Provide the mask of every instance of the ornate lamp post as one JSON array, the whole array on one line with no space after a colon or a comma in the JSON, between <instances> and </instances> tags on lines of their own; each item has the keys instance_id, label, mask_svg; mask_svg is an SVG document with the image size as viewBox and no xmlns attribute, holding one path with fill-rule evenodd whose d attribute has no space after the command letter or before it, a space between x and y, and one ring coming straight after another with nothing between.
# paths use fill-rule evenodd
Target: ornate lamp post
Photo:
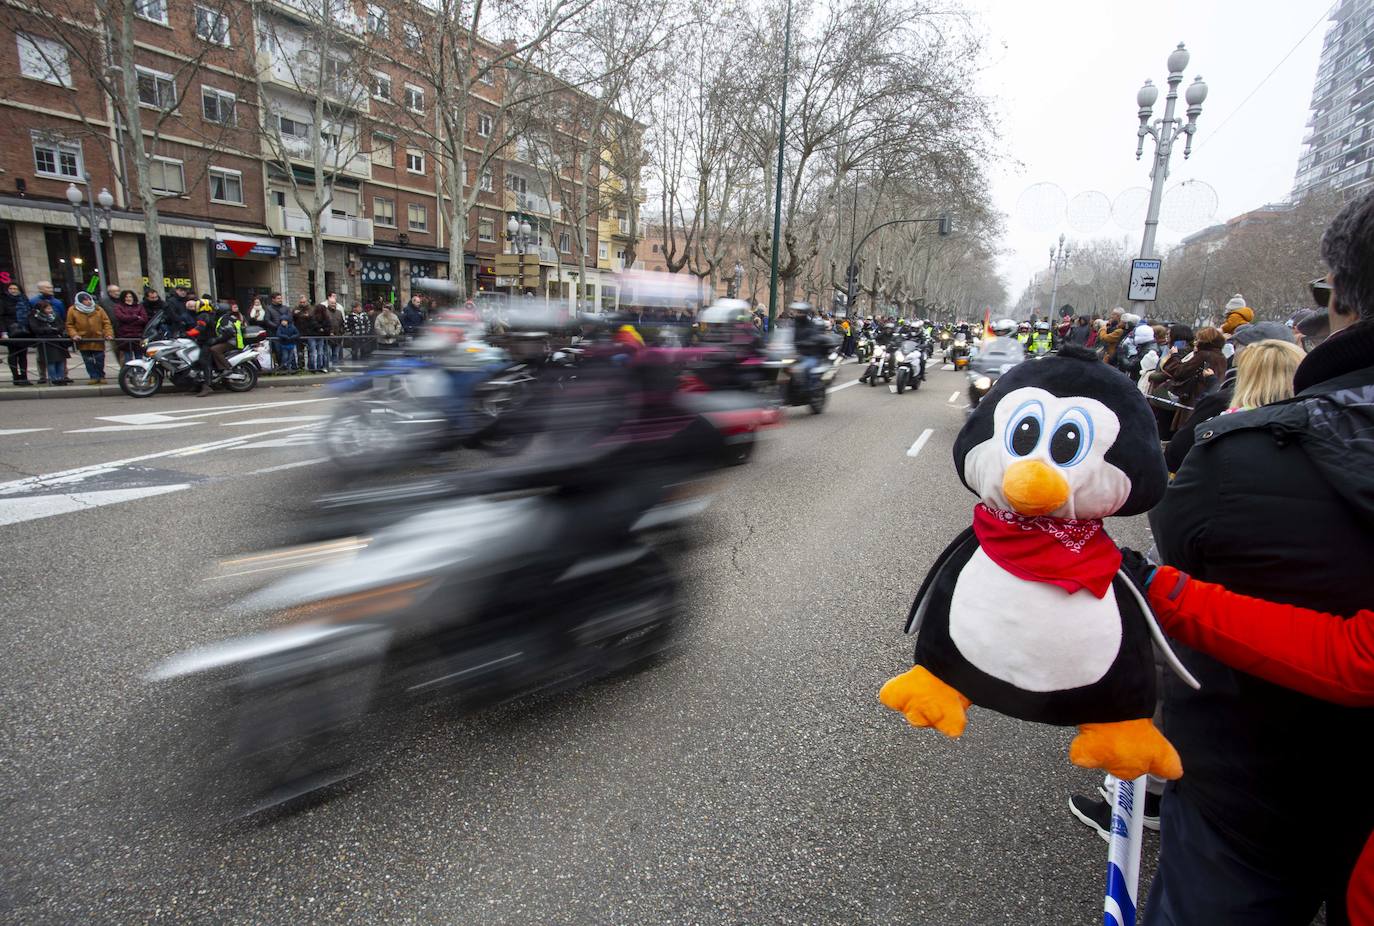
<instances>
[{"instance_id":1,"label":"ornate lamp post","mask_svg":"<svg viewBox=\"0 0 1374 926\"><path fill-rule=\"evenodd\" d=\"M524 270L525 264L524 257L532 243L532 229L528 221L520 221L513 215L509 220L506 228L508 237L516 253L520 255L519 290L523 296L525 289L524 280L525 274Z\"/></svg>"},{"instance_id":2,"label":"ornate lamp post","mask_svg":"<svg viewBox=\"0 0 1374 926\"><path fill-rule=\"evenodd\" d=\"M97 263L97 271L102 288L109 285L105 270L102 245L103 231L110 231L111 213L115 197L104 187L89 203L85 198L84 191L71 182L65 192L76 219L78 234L81 230L83 218L89 228L89 235ZM90 177L88 173L85 179L89 185Z\"/></svg>"},{"instance_id":3,"label":"ornate lamp post","mask_svg":"<svg viewBox=\"0 0 1374 926\"><path fill-rule=\"evenodd\" d=\"M1181 133L1186 136L1184 159L1190 156L1197 120L1209 89L1199 75L1187 89L1184 96L1187 104L1186 121L1175 116L1178 88L1184 79L1183 73L1191 57L1182 42L1167 59L1169 89L1163 118L1151 121L1153 107L1158 98L1159 89L1148 79L1137 93L1139 125L1136 159L1142 158L1146 136L1155 140L1155 155L1151 172L1152 184L1140 256L1144 258L1155 257L1154 249L1164 182L1167 178L1173 145Z\"/></svg>"},{"instance_id":4,"label":"ornate lamp post","mask_svg":"<svg viewBox=\"0 0 1374 926\"><path fill-rule=\"evenodd\" d=\"M1062 269L1068 262L1071 250L1065 243L1065 235L1061 233L1058 239L1058 246L1050 248L1050 257L1053 273L1052 293L1046 316L1046 320L1054 319L1054 314L1057 310L1057 291L1059 275Z\"/></svg>"}]
</instances>

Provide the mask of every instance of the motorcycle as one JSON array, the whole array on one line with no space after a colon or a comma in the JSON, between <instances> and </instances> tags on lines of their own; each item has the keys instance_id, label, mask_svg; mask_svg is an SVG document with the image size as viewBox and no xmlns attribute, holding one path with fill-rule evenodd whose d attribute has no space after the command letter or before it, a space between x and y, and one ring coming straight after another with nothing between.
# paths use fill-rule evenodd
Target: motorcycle
<instances>
[{"instance_id":1,"label":"motorcycle","mask_svg":"<svg viewBox=\"0 0 1374 926\"><path fill-rule=\"evenodd\" d=\"M925 376L926 362L926 353L923 345L912 338L902 341L894 356L896 372L896 392L900 395L909 387L914 391L918 389Z\"/></svg>"},{"instance_id":2,"label":"motorcycle","mask_svg":"<svg viewBox=\"0 0 1374 926\"><path fill-rule=\"evenodd\" d=\"M971 348L966 335L961 332L956 334L951 345L946 354L947 357L956 370L966 369L970 363Z\"/></svg>"},{"instance_id":3,"label":"motorcycle","mask_svg":"<svg viewBox=\"0 0 1374 926\"><path fill-rule=\"evenodd\" d=\"M197 388L202 384L203 376L199 363L202 348L192 339L184 337L165 337L147 343L144 357L130 360L121 368L118 381L121 391L132 398L149 398L159 393L166 381L180 388ZM229 365L227 370L213 369L211 387L222 384L230 392L243 393L253 390L257 383L260 369L259 359L269 351L265 330L250 328L245 332L243 348L226 354L225 358Z\"/></svg>"},{"instance_id":4,"label":"motorcycle","mask_svg":"<svg viewBox=\"0 0 1374 926\"><path fill-rule=\"evenodd\" d=\"M877 378L882 377L885 383L891 383L895 374L895 358L896 350L890 341L887 345L875 343L870 364L861 378L872 387L877 385Z\"/></svg>"},{"instance_id":5,"label":"motorcycle","mask_svg":"<svg viewBox=\"0 0 1374 926\"><path fill-rule=\"evenodd\" d=\"M974 410L995 384L998 378L1017 364L1026 359L1025 349L1014 338L1000 337L986 344L972 360L969 372L969 411Z\"/></svg>"},{"instance_id":6,"label":"motorcycle","mask_svg":"<svg viewBox=\"0 0 1374 926\"><path fill-rule=\"evenodd\" d=\"M872 335L867 332L862 332L859 337L856 344L856 357L859 362L867 361L872 357L874 349L874 341Z\"/></svg>"}]
</instances>

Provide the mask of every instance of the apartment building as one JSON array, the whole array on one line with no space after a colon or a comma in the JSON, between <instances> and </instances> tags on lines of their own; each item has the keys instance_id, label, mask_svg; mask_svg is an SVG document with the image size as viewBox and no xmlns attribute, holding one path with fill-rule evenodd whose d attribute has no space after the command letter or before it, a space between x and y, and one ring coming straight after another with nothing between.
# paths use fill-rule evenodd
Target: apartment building
<instances>
[{"instance_id":1,"label":"apartment building","mask_svg":"<svg viewBox=\"0 0 1374 926\"><path fill-rule=\"evenodd\" d=\"M1327 189L1361 191L1374 184L1374 0L1340 0L1332 8L1311 100L1311 109L1292 193L1296 200L1313 191Z\"/></svg>"},{"instance_id":2,"label":"apartment building","mask_svg":"<svg viewBox=\"0 0 1374 926\"><path fill-rule=\"evenodd\" d=\"M449 228L451 209L438 139L446 138L434 86L425 77L436 26L420 2L378 0L137 0L134 54L149 185L157 200L165 287L179 284L244 304L255 295L283 291L290 301L337 291L342 301L406 301L418 279L449 277L450 246L458 235L468 292L523 290L572 299L577 279L598 302L614 297L614 269L601 261L601 214L585 218L586 255L574 257L570 219L550 190L579 189L567 171L554 182L526 138L503 145L501 69L477 67L468 98L461 190L479 186L464 229ZM115 198L100 245L109 281L137 290L148 283L144 226L128 134L110 103L104 30L55 27L74 18L6 4L0 22L0 105L13 142L0 151L0 279L31 289L45 278L66 298L91 284L97 263L94 247L67 200L70 185L90 199L106 188ZM514 249L506 230L511 217L532 228L521 276L500 276L498 256ZM312 215L319 213L325 280L313 279ZM499 47L480 46L478 65L501 55ZM55 0L76 14L87 0ZM101 21L94 4L85 19Z\"/></svg>"}]
</instances>

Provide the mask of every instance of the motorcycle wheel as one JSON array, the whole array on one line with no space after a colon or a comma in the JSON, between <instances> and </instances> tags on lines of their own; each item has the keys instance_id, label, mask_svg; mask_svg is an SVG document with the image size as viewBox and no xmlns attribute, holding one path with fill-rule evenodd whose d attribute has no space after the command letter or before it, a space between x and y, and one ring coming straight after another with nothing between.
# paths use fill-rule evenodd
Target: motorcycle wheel
<instances>
[{"instance_id":1,"label":"motorcycle wheel","mask_svg":"<svg viewBox=\"0 0 1374 926\"><path fill-rule=\"evenodd\" d=\"M922 375L916 375L911 377L910 378L909 385L912 391L918 390L922 381Z\"/></svg>"},{"instance_id":2,"label":"motorcycle wheel","mask_svg":"<svg viewBox=\"0 0 1374 926\"><path fill-rule=\"evenodd\" d=\"M876 374L871 365L864 375L868 385L871 387L876 387Z\"/></svg>"},{"instance_id":3,"label":"motorcycle wheel","mask_svg":"<svg viewBox=\"0 0 1374 926\"><path fill-rule=\"evenodd\" d=\"M258 370L256 364L248 361L235 367L223 375L221 381L228 391L236 393L245 393L250 391L256 386L258 379Z\"/></svg>"},{"instance_id":4,"label":"motorcycle wheel","mask_svg":"<svg viewBox=\"0 0 1374 926\"><path fill-rule=\"evenodd\" d=\"M756 440L755 436L751 433L747 435L747 439L731 445L726 448L725 461L728 466L737 466L745 464L752 456Z\"/></svg>"},{"instance_id":5,"label":"motorcycle wheel","mask_svg":"<svg viewBox=\"0 0 1374 926\"><path fill-rule=\"evenodd\" d=\"M599 641L595 651L597 675L614 675L638 668L667 649L672 640L676 622L676 582L672 572L659 555L653 554L630 568L620 581L620 601L637 602L653 616L632 628Z\"/></svg>"},{"instance_id":6,"label":"motorcycle wheel","mask_svg":"<svg viewBox=\"0 0 1374 926\"><path fill-rule=\"evenodd\" d=\"M384 413L373 414L369 403L345 400L334 410L321 432L321 443L332 464L349 473L358 474L369 473L412 457L425 444L419 432Z\"/></svg>"},{"instance_id":7,"label":"motorcycle wheel","mask_svg":"<svg viewBox=\"0 0 1374 926\"><path fill-rule=\"evenodd\" d=\"M903 394L907 386L908 378L907 370L903 369L898 372L896 379L896 393L899 395Z\"/></svg>"},{"instance_id":8,"label":"motorcycle wheel","mask_svg":"<svg viewBox=\"0 0 1374 926\"><path fill-rule=\"evenodd\" d=\"M120 388L127 396L134 398L145 398L152 397L160 391L163 383L162 372L156 367L145 369L128 365L121 369L118 380Z\"/></svg>"},{"instance_id":9,"label":"motorcycle wheel","mask_svg":"<svg viewBox=\"0 0 1374 926\"><path fill-rule=\"evenodd\" d=\"M828 396L828 392L824 386L818 386L812 397L808 402L808 406L812 414L818 415L823 412Z\"/></svg>"}]
</instances>

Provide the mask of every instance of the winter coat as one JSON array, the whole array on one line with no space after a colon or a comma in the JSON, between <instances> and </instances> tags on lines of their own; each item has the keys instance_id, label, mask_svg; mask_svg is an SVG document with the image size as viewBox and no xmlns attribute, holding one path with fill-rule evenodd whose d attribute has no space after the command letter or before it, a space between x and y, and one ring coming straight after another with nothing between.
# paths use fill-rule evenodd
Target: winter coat
<instances>
[{"instance_id":1,"label":"winter coat","mask_svg":"<svg viewBox=\"0 0 1374 926\"><path fill-rule=\"evenodd\" d=\"M283 317L290 318L287 306L268 303L263 306L264 310L264 322L263 326L270 332L275 332L279 322Z\"/></svg>"},{"instance_id":2,"label":"winter coat","mask_svg":"<svg viewBox=\"0 0 1374 926\"><path fill-rule=\"evenodd\" d=\"M348 335L358 337L364 337L372 333L373 326L371 317L363 312L347 314L345 321L345 330Z\"/></svg>"},{"instance_id":3,"label":"winter coat","mask_svg":"<svg viewBox=\"0 0 1374 926\"><path fill-rule=\"evenodd\" d=\"M335 338L343 335L345 331L345 313L341 308L333 307L328 310L329 317L328 321L329 329L328 333Z\"/></svg>"},{"instance_id":4,"label":"winter coat","mask_svg":"<svg viewBox=\"0 0 1374 926\"><path fill-rule=\"evenodd\" d=\"M24 338L29 336L28 319L32 309L31 305L27 297L21 293L17 296L11 297L7 294L0 295L0 331L11 337Z\"/></svg>"},{"instance_id":5,"label":"winter coat","mask_svg":"<svg viewBox=\"0 0 1374 926\"><path fill-rule=\"evenodd\" d=\"M311 309L299 307L293 310L291 317L292 323L302 337L313 337L318 336Z\"/></svg>"},{"instance_id":6,"label":"winter coat","mask_svg":"<svg viewBox=\"0 0 1374 926\"><path fill-rule=\"evenodd\" d=\"M385 311L377 316L373 326L381 344L394 344L399 339L403 332L402 322L394 313Z\"/></svg>"},{"instance_id":7,"label":"winter coat","mask_svg":"<svg viewBox=\"0 0 1374 926\"><path fill-rule=\"evenodd\" d=\"M424 316L421 310L408 303L404 308L400 315L400 320L405 333L412 336L417 334L424 322Z\"/></svg>"},{"instance_id":8,"label":"winter coat","mask_svg":"<svg viewBox=\"0 0 1374 926\"><path fill-rule=\"evenodd\" d=\"M289 347L295 345L299 342L301 335L297 327L289 321L285 326L279 325L274 334L280 345Z\"/></svg>"},{"instance_id":9,"label":"winter coat","mask_svg":"<svg viewBox=\"0 0 1374 926\"><path fill-rule=\"evenodd\" d=\"M66 339L61 325L54 314L35 311L29 315L29 328L32 337L43 340L39 347L39 352L44 363L63 361L69 357L69 352L66 347Z\"/></svg>"},{"instance_id":10,"label":"winter coat","mask_svg":"<svg viewBox=\"0 0 1374 926\"><path fill-rule=\"evenodd\" d=\"M116 336L120 339L118 347L122 350L136 350L143 338L143 333L150 318L142 304L128 306L121 303L114 306L114 327Z\"/></svg>"},{"instance_id":11,"label":"winter coat","mask_svg":"<svg viewBox=\"0 0 1374 926\"><path fill-rule=\"evenodd\" d=\"M1165 448L1166 463L1170 472L1175 473L1181 468L1185 459L1195 442L1197 426L1224 413L1230 408L1235 388L1236 370L1228 370L1217 390L1201 396L1194 405L1193 411L1178 427Z\"/></svg>"},{"instance_id":12,"label":"winter coat","mask_svg":"<svg viewBox=\"0 0 1374 926\"><path fill-rule=\"evenodd\" d=\"M1226 360L1218 349L1194 349L1186 354L1176 353L1165 357L1153 378L1158 382L1163 382L1182 404L1193 406L1207 393L1214 391L1220 386L1227 370ZM1180 410L1176 413L1173 425L1175 430L1182 426L1191 413ZM1205 375L1207 370L1211 370L1212 376Z\"/></svg>"},{"instance_id":13,"label":"winter coat","mask_svg":"<svg viewBox=\"0 0 1374 926\"><path fill-rule=\"evenodd\" d=\"M1087 347L1092 333L1092 328L1090 324L1085 323L1083 324L1076 324L1069 328L1064 337L1065 343L1082 347Z\"/></svg>"},{"instance_id":14,"label":"winter coat","mask_svg":"<svg viewBox=\"0 0 1374 926\"><path fill-rule=\"evenodd\" d=\"M85 351L104 351L107 340L113 340L114 334L109 318L98 305L94 305L89 312L83 310L79 304L74 306L66 312L65 329L69 337L76 342L77 349Z\"/></svg>"},{"instance_id":15,"label":"winter coat","mask_svg":"<svg viewBox=\"0 0 1374 926\"><path fill-rule=\"evenodd\" d=\"M65 315L67 308L59 298L54 295L50 296L44 296L40 295L29 295L29 301L31 305L36 304L40 299L48 302L52 308L59 325L65 325Z\"/></svg>"},{"instance_id":16,"label":"winter coat","mask_svg":"<svg viewBox=\"0 0 1374 926\"><path fill-rule=\"evenodd\" d=\"M1374 323L1363 323L1336 334L1311 352L1297 369L1295 398L1254 410L1216 417L1197 428L1196 440L1164 499L1148 516L1163 561L1203 581L1219 583L1237 593L1347 616L1374 604L1363 566L1374 560ZM1163 729L1180 754L1186 773L1178 788L1209 822L1249 855L1311 879L1349 870L1374 825L1374 803L1343 800L1337 813L1314 812L1313 795L1323 794L1358 768L1357 750L1374 739L1374 709L1341 707L1273 685L1180 645L1175 648L1202 687L1195 691L1171 675L1164 682Z\"/></svg>"}]
</instances>

